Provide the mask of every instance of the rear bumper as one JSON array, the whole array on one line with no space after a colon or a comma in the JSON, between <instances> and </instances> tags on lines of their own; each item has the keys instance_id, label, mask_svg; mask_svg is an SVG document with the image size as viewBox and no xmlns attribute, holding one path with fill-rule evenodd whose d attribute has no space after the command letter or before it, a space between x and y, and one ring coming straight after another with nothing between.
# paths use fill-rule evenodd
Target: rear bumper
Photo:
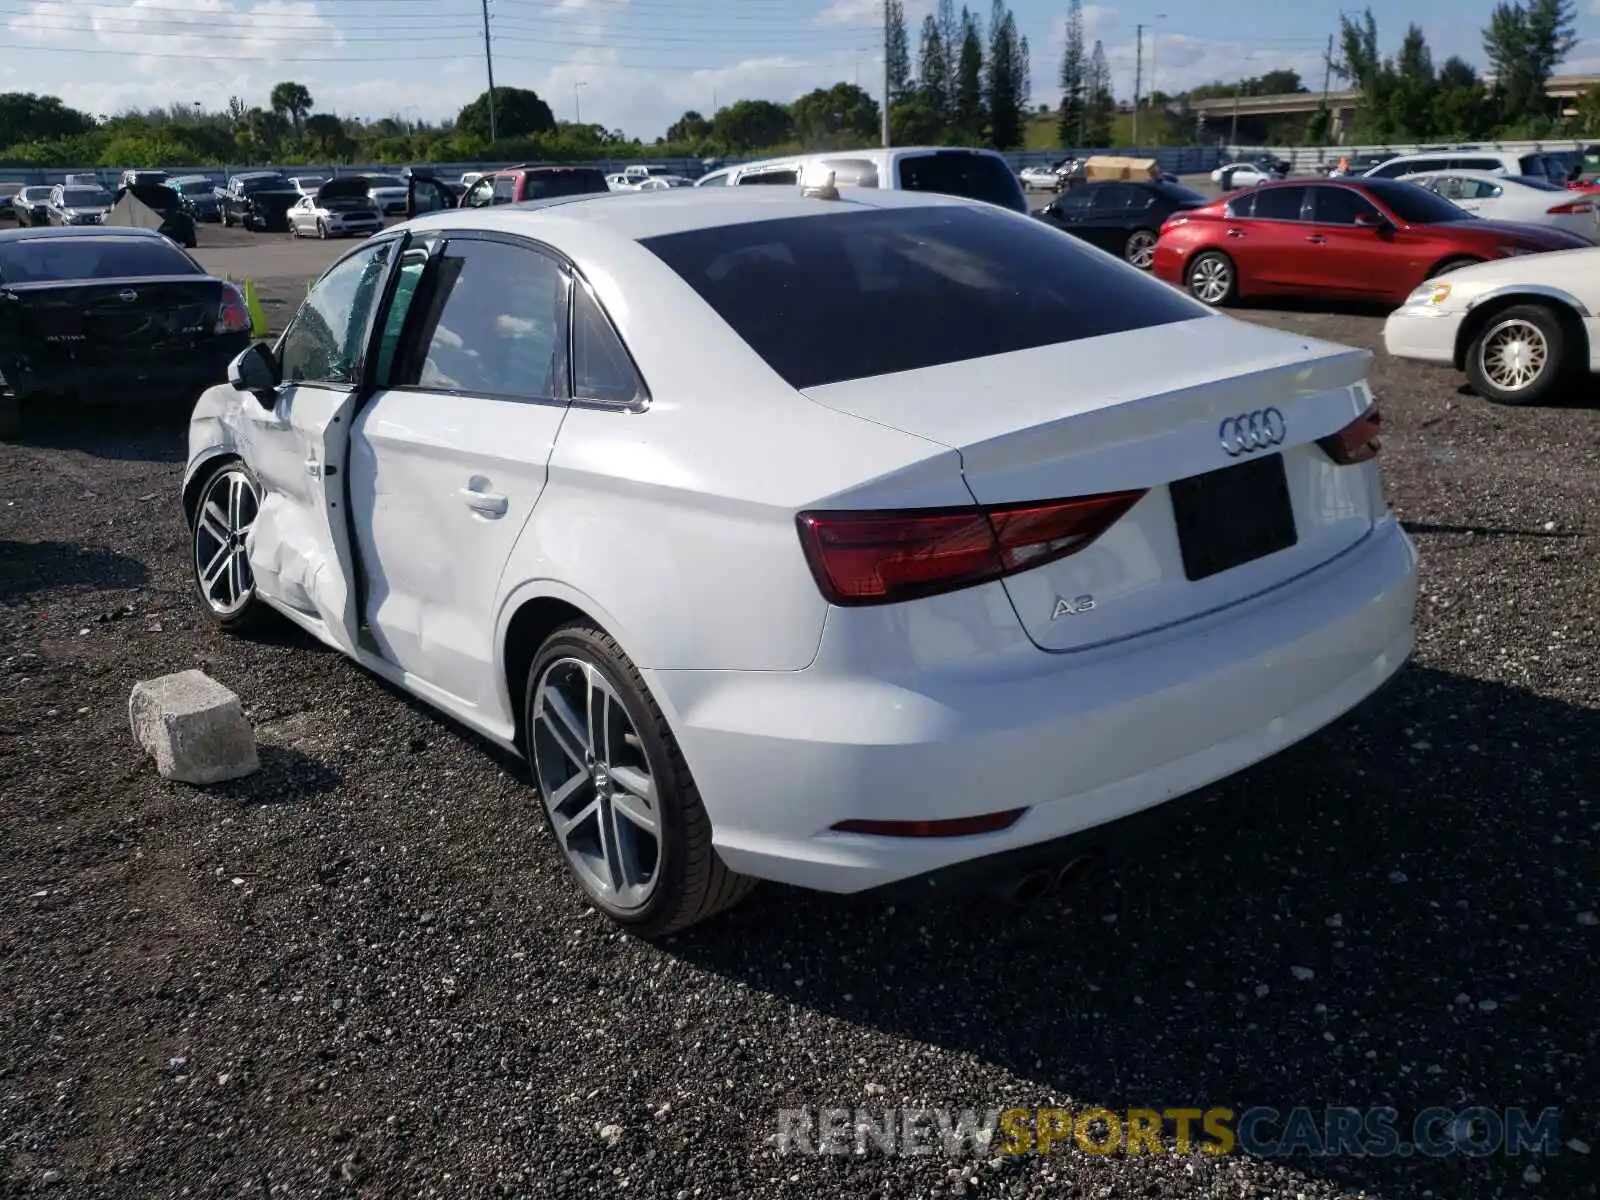
<instances>
[{"instance_id":1,"label":"rear bumper","mask_svg":"<svg viewBox=\"0 0 1600 1200\"><path fill-rule=\"evenodd\" d=\"M1337 719L1385 683L1412 654L1417 558L1412 544L1388 515L1369 536L1338 558L1273 591L1226 610L1131 642L1070 655L1035 655L1031 669L1003 679L855 677L831 673L646 672L649 684L668 712L713 824L715 846L730 867L743 873L825 891L855 892L1076 835L1193 792L1282 750ZM935 839L887 838L830 832L843 819L948 819L1022 807L1029 809L1014 826L997 834Z\"/></svg>"},{"instance_id":2,"label":"rear bumper","mask_svg":"<svg viewBox=\"0 0 1600 1200\"><path fill-rule=\"evenodd\" d=\"M70 364L48 374L40 373L20 383L18 394L24 399L68 394L88 403L117 403L166 398L191 400L198 390L226 381L229 362L251 343L251 335L247 332L210 338L200 347L155 363L96 365Z\"/></svg>"},{"instance_id":3,"label":"rear bumper","mask_svg":"<svg viewBox=\"0 0 1600 1200\"><path fill-rule=\"evenodd\" d=\"M1385 349L1392 356L1454 366L1455 344L1463 314L1442 312L1432 308L1426 309L1403 306L1390 314L1385 323L1383 334Z\"/></svg>"}]
</instances>

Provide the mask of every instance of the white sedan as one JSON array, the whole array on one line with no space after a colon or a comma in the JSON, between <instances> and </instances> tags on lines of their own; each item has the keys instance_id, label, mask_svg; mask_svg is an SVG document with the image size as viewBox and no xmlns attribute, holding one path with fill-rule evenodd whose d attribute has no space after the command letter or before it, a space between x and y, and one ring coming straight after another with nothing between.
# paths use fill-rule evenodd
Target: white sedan
<instances>
[{"instance_id":1,"label":"white sedan","mask_svg":"<svg viewBox=\"0 0 1600 1200\"><path fill-rule=\"evenodd\" d=\"M1225 191L1252 187L1264 182L1284 178L1281 174L1258 163L1236 163L1222 165L1211 172L1211 179Z\"/></svg>"},{"instance_id":2,"label":"white sedan","mask_svg":"<svg viewBox=\"0 0 1600 1200\"><path fill-rule=\"evenodd\" d=\"M1451 201L1459 207L1484 219L1546 226L1574 233L1591 241L1600 242L1600 196L1561 188L1541 177L1511 176L1485 171L1458 170L1416 174L1401 177Z\"/></svg>"},{"instance_id":3,"label":"white sedan","mask_svg":"<svg viewBox=\"0 0 1600 1200\"><path fill-rule=\"evenodd\" d=\"M851 893L1017 850L998 867L1018 890L1046 888L1100 826L1204 787L1312 735L1385 683L1412 654L1417 556L1383 499L1368 353L1234 320L1025 215L925 191L851 190L848 202L765 186L431 213L387 230L329 267L277 343L247 349L194 409L183 488L195 588L207 614L230 630L276 614L528 761L555 844L587 898L616 922L647 936L685 927L739 900L758 878ZM418 209L450 204L434 180L413 180ZM1066 393L1033 387L1039 377L1074 379Z\"/></svg>"},{"instance_id":4,"label":"white sedan","mask_svg":"<svg viewBox=\"0 0 1600 1200\"><path fill-rule=\"evenodd\" d=\"M1385 348L1393 355L1462 368L1477 394L1501 403L1528 404L1545 401L1573 380L1600 370L1600 247L1512 257L1464 267L1422 284L1385 322Z\"/></svg>"},{"instance_id":5,"label":"white sedan","mask_svg":"<svg viewBox=\"0 0 1600 1200\"><path fill-rule=\"evenodd\" d=\"M1019 179L1025 188L1039 190L1057 190L1060 185L1060 178L1055 168L1047 166L1034 166L1023 169L1019 174Z\"/></svg>"},{"instance_id":6,"label":"white sedan","mask_svg":"<svg viewBox=\"0 0 1600 1200\"><path fill-rule=\"evenodd\" d=\"M370 198L364 177L348 176L328 180L290 207L286 215L291 236L326 239L331 237L368 236L380 230L383 224L378 205Z\"/></svg>"}]
</instances>

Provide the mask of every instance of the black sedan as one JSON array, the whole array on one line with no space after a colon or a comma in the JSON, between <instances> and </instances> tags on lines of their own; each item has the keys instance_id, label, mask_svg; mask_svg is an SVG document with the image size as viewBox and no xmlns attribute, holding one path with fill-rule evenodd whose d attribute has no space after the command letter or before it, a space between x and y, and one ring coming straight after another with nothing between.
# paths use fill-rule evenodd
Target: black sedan
<instances>
[{"instance_id":1,"label":"black sedan","mask_svg":"<svg viewBox=\"0 0 1600 1200\"><path fill-rule=\"evenodd\" d=\"M203 175L188 175L169 179L165 184L179 196L182 207L196 222L221 222L221 215L216 194L217 181Z\"/></svg>"},{"instance_id":2,"label":"black sedan","mask_svg":"<svg viewBox=\"0 0 1600 1200\"><path fill-rule=\"evenodd\" d=\"M1159 230L1168 217L1177 212L1200 207L1210 202L1208 198L1182 185L1165 180L1084 183L1070 189L1037 214L1039 218L1101 248L1117 254L1135 266L1148 271L1152 263Z\"/></svg>"},{"instance_id":3,"label":"black sedan","mask_svg":"<svg viewBox=\"0 0 1600 1200\"><path fill-rule=\"evenodd\" d=\"M163 397L190 403L205 387L225 381L229 362L251 342L251 321L242 295L232 284L211 276L167 237L153 230L94 226L0 231L0 437L15 438L21 431L24 408L69 398L110 402Z\"/></svg>"}]
</instances>

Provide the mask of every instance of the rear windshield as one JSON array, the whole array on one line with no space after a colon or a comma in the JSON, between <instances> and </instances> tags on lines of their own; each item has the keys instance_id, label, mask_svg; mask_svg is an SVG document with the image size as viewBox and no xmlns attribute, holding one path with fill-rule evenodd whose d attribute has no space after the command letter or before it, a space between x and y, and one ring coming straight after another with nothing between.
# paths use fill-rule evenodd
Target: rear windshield
<instances>
[{"instance_id":1,"label":"rear windshield","mask_svg":"<svg viewBox=\"0 0 1600 1200\"><path fill-rule=\"evenodd\" d=\"M550 171L529 173L526 180L524 199L530 200L589 194L610 191L604 174L596 169L588 170Z\"/></svg>"},{"instance_id":2,"label":"rear windshield","mask_svg":"<svg viewBox=\"0 0 1600 1200\"><path fill-rule=\"evenodd\" d=\"M1439 224L1473 219L1472 215L1463 209L1416 184L1395 180L1367 178L1362 181L1367 191L1384 205L1400 220L1408 224Z\"/></svg>"},{"instance_id":3,"label":"rear windshield","mask_svg":"<svg viewBox=\"0 0 1600 1200\"><path fill-rule=\"evenodd\" d=\"M943 206L854 212L721 226L656 237L641 242L681 276L787 383L799 388L907 371L1182 321L1207 315L1181 293L1132 270L1039 221L1023 220L991 209Z\"/></svg>"},{"instance_id":4,"label":"rear windshield","mask_svg":"<svg viewBox=\"0 0 1600 1200\"><path fill-rule=\"evenodd\" d=\"M901 157L898 165L901 189L939 193L987 202L1025 213L1029 211L1028 203L1017 178L1002 160L986 154L958 152L944 152L932 154Z\"/></svg>"},{"instance_id":5,"label":"rear windshield","mask_svg":"<svg viewBox=\"0 0 1600 1200\"><path fill-rule=\"evenodd\" d=\"M1163 197L1178 203L1191 204L1209 204L1212 198L1207 197L1185 186L1167 181L1159 181L1146 186L1156 191Z\"/></svg>"},{"instance_id":6,"label":"rear windshield","mask_svg":"<svg viewBox=\"0 0 1600 1200\"><path fill-rule=\"evenodd\" d=\"M92 236L79 237L56 237L0 242L0 283L52 282L85 279L201 274L200 268L180 250L163 239Z\"/></svg>"},{"instance_id":7,"label":"rear windshield","mask_svg":"<svg viewBox=\"0 0 1600 1200\"><path fill-rule=\"evenodd\" d=\"M287 178L279 176L249 177L241 180L241 187L244 192L294 190Z\"/></svg>"},{"instance_id":8,"label":"rear windshield","mask_svg":"<svg viewBox=\"0 0 1600 1200\"><path fill-rule=\"evenodd\" d=\"M91 188L64 188L62 195L62 204L66 207L83 207L108 206L113 202L110 194L104 190Z\"/></svg>"}]
</instances>

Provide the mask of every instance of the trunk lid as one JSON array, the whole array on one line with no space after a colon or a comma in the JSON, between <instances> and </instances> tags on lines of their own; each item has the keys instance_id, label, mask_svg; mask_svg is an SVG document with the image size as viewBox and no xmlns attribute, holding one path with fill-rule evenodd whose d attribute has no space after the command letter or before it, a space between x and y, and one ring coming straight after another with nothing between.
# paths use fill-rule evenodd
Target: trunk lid
<instances>
[{"instance_id":1,"label":"trunk lid","mask_svg":"<svg viewBox=\"0 0 1600 1200\"><path fill-rule=\"evenodd\" d=\"M0 285L0 372L19 391L50 390L57 380L78 367L137 366L166 361L189 352L214 337L223 283L208 276L185 275Z\"/></svg>"},{"instance_id":2,"label":"trunk lid","mask_svg":"<svg viewBox=\"0 0 1600 1200\"><path fill-rule=\"evenodd\" d=\"M1004 584L1023 627L1038 646L1049 651L1079 650L1157 629L1243 601L1326 562L1362 539L1384 506L1371 467L1337 467L1316 442L1348 425L1369 406L1368 352L1311 340L1216 315L1188 321L927 369L806 389L805 395L821 405L932 440L960 452L965 482L979 504L1000 506L1146 488L1144 497L1093 544L1075 554L1007 577ZM1229 455L1220 440L1224 420L1270 409L1281 416L1281 442ZM1288 530L1270 518L1293 516Z\"/></svg>"}]
</instances>

